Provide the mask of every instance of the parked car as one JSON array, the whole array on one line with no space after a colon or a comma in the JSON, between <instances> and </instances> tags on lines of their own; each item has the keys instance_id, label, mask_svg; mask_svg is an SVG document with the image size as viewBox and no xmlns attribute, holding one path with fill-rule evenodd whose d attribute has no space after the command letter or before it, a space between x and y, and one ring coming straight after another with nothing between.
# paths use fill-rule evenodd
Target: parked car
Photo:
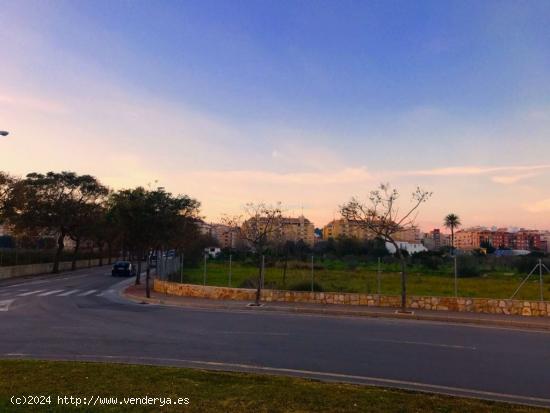
<instances>
[{"instance_id":1,"label":"parked car","mask_svg":"<svg viewBox=\"0 0 550 413\"><path fill-rule=\"evenodd\" d=\"M134 276L136 275L136 271L133 265L128 261L118 261L114 263L112 270L112 276Z\"/></svg>"}]
</instances>

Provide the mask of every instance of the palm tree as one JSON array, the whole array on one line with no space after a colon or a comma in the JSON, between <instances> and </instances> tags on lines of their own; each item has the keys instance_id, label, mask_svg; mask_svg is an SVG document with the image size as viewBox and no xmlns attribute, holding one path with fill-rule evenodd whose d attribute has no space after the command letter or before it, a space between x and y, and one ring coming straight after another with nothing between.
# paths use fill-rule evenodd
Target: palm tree
<instances>
[{"instance_id":1,"label":"palm tree","mask_svg":"<svg viewBox=\"0 0 550 413\"><path fill-rule=\"evenodd\" d=\"M450 229L451 231L451 249L454 255L454 232L455 228L457 228L462 225L459 216L453 213L451 213L444 217L444 225L445 227Z\"/></svg>"}]
</instances>

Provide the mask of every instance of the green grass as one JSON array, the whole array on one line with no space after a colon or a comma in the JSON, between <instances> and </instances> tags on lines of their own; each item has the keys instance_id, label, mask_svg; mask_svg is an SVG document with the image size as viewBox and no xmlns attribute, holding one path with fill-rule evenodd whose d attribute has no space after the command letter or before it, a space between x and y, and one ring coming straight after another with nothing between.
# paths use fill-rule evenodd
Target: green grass
<instances>
[{"instance_id":1,"label":"green grass","mask_svg":"<svg viewBox=\"0 0 550 413\"><path fill-rule=\"evenodd\" d=\"M302 412L436 412L440 413L461 412L493 413L506 412L543 412L541 409L468 399L354 385L326 383L310 380L263 375L217 372L176 368L112 364L69 362L5 360L0 362L0 412L117 412L121 411L136 412ZM140 406L126 407L116 406L90 407L86 406L74 407L56 405L58 396L88 397L92 395L107 397L142 397L147 395L152 397L189 398L188 406ZM51 395L52 405L15 407L9 402L11 395Z\"/></svg>"},{"instance_id":2,"label":"green grass","mask_svg":"<svg viewBox=\"0 0 550 413\"><path fill-rule=\"evenodd\" d=\"M377 293L377 271L372 267L359 266L356 270L335 268L315 269L314 273L315 281L321 284L325 291ZM501 272L477 277L459 278L458 283L459 295L465 297L494 298L510 298L525 276L524 274L507 273ZM414 267L409 271L408 284L408 294L415 295L451 296L454 292L454 280L452 274L421 273ZM283 285L283 269L276 267L267 267L266 271L265 280L266 287L278 289L288 289L297 284L311 280L311 270L306 268L291 268L287 270L286 283ZM229 269L227 262L208 262L207 267L207 285L227 286ZM381 294L400 294L401 277L398 271L383 271L381 277ZM232 270L232 287L238 287L247 279L257 277L258 271L256 267L239 263L233 263ZM518 299L539 300L539 285L537 277L533 277L522 288L516 297ZM184 269L184 282L203 284L203 267ZM545 280L544 287L545 298L550 299L550 283ZM175 282L180 279L175 277Z\"/></svg>"}]
</instances>

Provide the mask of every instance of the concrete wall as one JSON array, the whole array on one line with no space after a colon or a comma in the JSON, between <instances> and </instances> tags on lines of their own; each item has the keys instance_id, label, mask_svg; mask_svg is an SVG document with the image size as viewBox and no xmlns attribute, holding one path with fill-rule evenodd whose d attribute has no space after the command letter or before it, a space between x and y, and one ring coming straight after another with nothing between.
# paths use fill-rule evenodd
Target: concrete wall
<instances>
[{"instance_id":1,"label":"concrete wall","mask_svg":"<svg viewBox=\"0 0 550 413\"><path fill-rule=\"evenodd\" d=\"M533 316L550 316L550 302L530 301L502 299L466 298L418 296L408 296L408 307L412 309L487 313L494 314ZM283 302L329 304L361 305L366 306L399 308L401 303L401 296L390 296L382 295L328 292L318 293L263 289L262 294L262 302ZM228 288L175 283L154 279L154 290L158 292L182 296L216 299L253 301L255 297L255 290L251 289Z\"/></svg>"},{"instance_id":2,"label":"concrete wall","mask_svg":"<svg viewBox=\"0 0 550 413\"><path fill-rule=\"evenodd\" d=\"M11 266L0 267L0 279L14 278L15 277L42 274L51 272L53 268L53 263L42 263L40 264L35 264ZM76 261L77 268L83 268L88 267L91 263L91 266L99 266L99 259L93 259L89 260L85 260L80 260ZM59 262L59 271L65 271L70 270L72 264L69 260L68 262ZM106 264L109 260L105 258L102 263Z\"/></svg>"}]
</instances>

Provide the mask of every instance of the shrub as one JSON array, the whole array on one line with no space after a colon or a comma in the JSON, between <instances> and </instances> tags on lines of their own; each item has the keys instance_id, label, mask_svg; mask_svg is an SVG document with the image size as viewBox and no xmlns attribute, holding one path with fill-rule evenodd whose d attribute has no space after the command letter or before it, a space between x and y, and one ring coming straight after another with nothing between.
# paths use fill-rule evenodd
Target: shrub
<instances>
[{"instance_id":1,"label":"shrub","mask_svg":"<svg viewBox=\"0 0 550 413\"><path fill-rule=\"evenodd\" d=\"M357 257L353 255L346 255L343 259L348 270L356 270L359 264L359 261Z\"/></svg>"},{"instance_id":2,"label":"shrub","mask_svg":"<svg viewBox=\"0 0 550 413\"><path fill-rule=\"evenodd\" d=\"M480 275L481 271L478 261L475 257L466 255L457 257L458 277L476 277Z\"/></svg>"}]
</instances>

